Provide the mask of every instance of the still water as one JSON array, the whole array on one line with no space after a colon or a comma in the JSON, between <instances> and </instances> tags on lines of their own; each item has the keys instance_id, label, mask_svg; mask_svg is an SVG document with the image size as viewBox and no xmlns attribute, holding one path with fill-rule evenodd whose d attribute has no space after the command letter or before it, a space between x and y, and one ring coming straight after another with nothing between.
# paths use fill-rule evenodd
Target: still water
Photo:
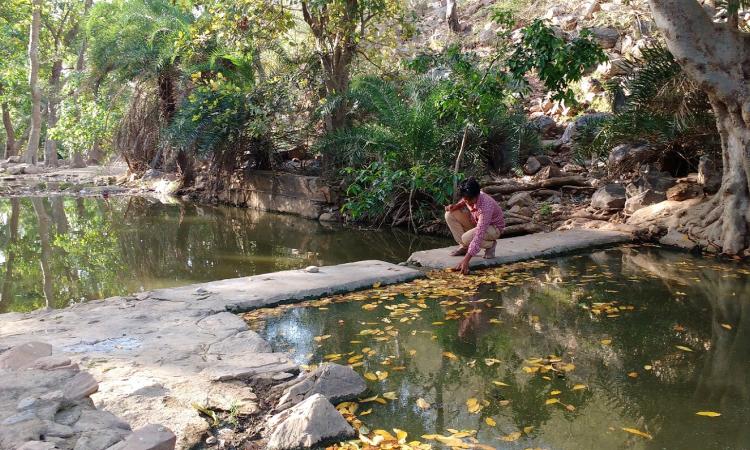
<instances>
[{"instance_id":1,"label":"still water","mask_svg":"<svg viewBox=\"0 0 750 450\"><path fill-rule=\"evenodd\" d=\"M443 273L430 280L354 294L341 299L312 302L304 306L248 315L248 319L277 349L290 351L298 362L313 365L327 360L353 365L358 372L369 377L369 401L358 405L358 418L368 431L402 429L412 438L442 449L460 442L499 449L750 449L750 266L694 257L653 248L625 248L551 260L511 274L497 269L472 278Z\"/></svg>"},{"instance_id":2,"label":"still water","mask_svg":"<svg viewBox=\"0 0 750 450\"><path fill-rule=\"evenodd\" d=\"M206 281L251 275L315 265L327 265L366 259L378 259L394 262L404 261L412 251L447 244L441 239L420 237L397 231L357 230L325 225L296 217L235 208L202 206L190 204L163 204L153 199L119 197L107 199L52 197L54 198L0 199L0 312L33 310L45 306L60 308L81 301Z\"/></svg>"}]
</instances>

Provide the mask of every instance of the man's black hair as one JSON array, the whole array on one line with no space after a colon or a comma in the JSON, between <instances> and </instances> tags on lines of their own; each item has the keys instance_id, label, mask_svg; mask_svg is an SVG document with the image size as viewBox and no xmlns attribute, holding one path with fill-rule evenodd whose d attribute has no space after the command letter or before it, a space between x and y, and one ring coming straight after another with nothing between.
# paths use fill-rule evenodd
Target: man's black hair
<instances>
[{"instance_id":1,"label":"man's black hair","mask_svg":"<svg viewBox=\"0 0 750 450\"><path fill-rule=\"evenodd\" d=\"M459 193L462 198L476 198L480 193L480 186L476 179L472 177L463 181L459 185Z\"/></svg>"}]
</instances>

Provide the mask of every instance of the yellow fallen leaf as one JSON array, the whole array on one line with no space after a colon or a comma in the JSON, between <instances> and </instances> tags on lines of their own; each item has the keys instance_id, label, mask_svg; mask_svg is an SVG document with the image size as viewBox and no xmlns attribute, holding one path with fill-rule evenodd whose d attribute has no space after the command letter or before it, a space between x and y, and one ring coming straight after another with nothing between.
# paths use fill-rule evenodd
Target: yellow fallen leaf
<instances>
[{"instance_id":1,"label":"yellow fallen leaf","mask_svg":"<svg viewBox=\"0 0 750 450\"><path fill-rule=\"evenodd\" d=\"M551 399L547 399L545 402L546 405L550 405L552 404L559 403L559 399L557 398L549 398Z\"/></svg>"},{"instance_id":2,"label":"yellow fallen leaf","mask_svg":"<svg viewBox=\"0 0 750 450\"><path fill-rule=\"evenodd\" d=\"M376 289L380 287L381 286L381 282L377 282L372 285L372 287Z\"/></svg>"},{"instance_id":3,"label":"yellow fallen leaf","mask_svg":"<svg viewBox=\"0 0 750 450\"><path fill-rule=\"evenodd\" d=\"M469 412L473 414L477 413L481 411L482 407L478 400L475 398L470 398L466 401L466 405Z\"/></svg>"},{"instance_id":4,"label":"yellow fallen leaf","mask_svg":"<svg viewBox=\"0 0 750 450\"><path fill-rule=\"evenodd\" d=\"M367 372L364 374L364 378L365 378L372 381L376 381L378 380L378 376L375 374L371 372Z\"/></svg>"},{"instance_id":5,"label":"yellow fallen leaf","mask_svg":"<svg viewBox=\"0 0 750 450\"><path fill-rule=\"evenodd\" d=\"M426 400L422 398L418 398L416 401L416 405L420 408L424 410L425 410L429 409L431 405Z\"/></svg>"},{"instance_id":6,"label":"yellow fallen leaf","mask_svg":"<svg viewBox=\"0 0 750 450\"><path fill-rule=\"evenodd\" d=\"M521 437L522 433L520 432L514 432L504 436L498 438L506 442L513 442L517 440Z\"/></svg>"},{"instance_id":7,"label":"yellow fallen leaf","mask_svg":"<svg viewBox=\"0 0 750 450\"><path fill-rule=\"evenodd\" d=\"M382 381L386 379L388 377L389 373L386 371L376 371L377 380Z\"/></svg>"},{"instance_id":8,"label":"yellow fallen leaf","mask_svg":"<svg viewBox=\"0 0 750 450\"><path fill-rule=\"evenodd\" d=\"M381 395L385 398L389 400L395 400L398 398L396 393L391 391L392 392L387 392Z\"/></svg>"},{"instance_id":9,"label":"yellow fallen leaf","mask_svg":"<svg viewBox=\"0 0 750 450\"><path fill-rule=\"evenodd\" d=\"M486 419L485 417L485 423L490 426L493 427L497 425L496 421L492 418L491 417L487 417Z\"/></svg>"},{"instance_id":10,"label":"yellow fallen leaf","mask_svg":"<svg viewBox=\"0 0 750 450\"><path fill-rule=\"evenodd\" d=\"M636 372L631 372L627 374L630 378L637 378L639 374Z\"/></svg>"},{"instance_id":11,"label":"yellow fallen leaf","mask_svg":"<svg viewBox=\"0 0 750 450\"><path fill-rule=\"evenodd\" d=\"M692 352L694 351L690 348L685 346L679 345L678 345L675 347L683 351L688 352Z\"/></svg>"},{"instance_id":12,"label":"yellow fallen leaf","mask_svg":"<svg viewBox=\"0 0 750 450\"><path fill-rule=\"evenodd\" d=\"M525 434L529 434L533 431L534 427L532 426L528 426L524 427L523 431Z\"/></svg>"},{"instance_id":13,"label":"yellow fallen leaf","mask_svg":"<svg viewBox=\"0 0 750 450\"><path fill-rule=\"evenodd\" d=\"M622 428L623 431L646 438L650 440L654 438L649 434L645 432L632 428Z\"/></svg>"},{"instance_id":14,"label":"yellow fallen leaf","mask_svg":"<svg viewBox=\"0 0 750 450\"><path fill-rule=\"evenodd\" d=\"M557 390L554 390L550 392L551 397L552 396L555 396L561 394L561 391Z\"/></svg>"},{"instance_id":15,"label":"yellow fallen leaf","mask_svg":"<svg viewBox=\"0 0 750 450\"><path fill-rule=\"evenodd\" d=\"M644 369L648 371L652 370L653 367L650 365L644 365Z\"/></svg>"},{"instance_id":16,"label":"yellow fallen leaf","mask_svg":"<svg viewBox=\"0 0 750 450\"><path fill-rule=\"evenodd\" d=\"M601 339L601 344L606 345L610 345L612 341L611 339L603 339L602 341Z\"/></svg>"},{"instance_id":17,"label":"yellow fallen leaf","mask_svg":"<svg viewBox=\"0 0 750 450\"><path fill-rule=\"evenodd\" d=\"M327 339L331 337L331 335L320 335L322 336L317 336L313 338L315 342L320 342Z\"/></svg>"},{"instance_id":18,"label":"yellow fallen leaf","mask_svg":"<svg viewBox=\"0 0 750 450\"><path fill-rule=\"evenodd\" d=\"M442 355L450 359L457 359L457 356L451 352L442 352Z\"/></svg>"},{"instance_id":19,"label":"yellow fallen leaf","mask_svg":"<svg viewBox=\"0 0 750 450\"><path fill-rule=\"evenodd\" d=\"M697 414L696 415L708 417L717 417L721 416L721 413L716 412L712 411L699 411L695 413Z\"/></svg>"},{"instance_id":20,"label":"yellow fallen leaf","mask_svg":"<svg viewBox=\"0 0 750 450\"><path fill-rule=\"evenodd\" d=\"M370 408L366 410L359 413L359 417L360 416L368 415L372 413L372 408Z\"/></svg>"},{"instance_id":21,"label":"yellow fallen leaf","mask_svg":"<svg viewBox=\"0 0 750 450\"><path fill-rule=\"evenodd\" d=\"M586 389L587 387L586 385L582 384L577 384L572 387L572 390L579 390Z\"/></svg>"},{"instance_id":22,"label":"yellow fallen leaf","mask_svg":"<svg viewBox=\"0 0 750 450\"><path fill-rule=\"evenodd\" d=\"M417 351L412 349L413 350L409 350L409 355L412 356L416 355Z\"/></svg>"},{"instance_id":23,"label":"yellow fallen leaf","mask_svg":"<svg viewBox=\"0 0 750 450\"><path fill-rule=\"evenodd\" d=\"M405 431L395 428L393 430L396 435L396 439L397 439L399 444L404 444L408 435Z\"/></svg>"},{"instance_id":24,"label":"yellow fallen leaf","mask_svg":"<svg viewBox=\"0 0 750 450\"><path fill-rule=\"evenodd\" d=\"M494 384L498 386L507 386L505 387L509 386L509 385L503 382L499 381L493 381L493 385Z\"/></svg>"},{"instance_id":25,"label":"yellow fallen leaf","mask_svg":"<svg viewBox=\"0 0 750 450\"><path fill-rule=\"evenodd\" d=\"M728 324L724 323L722 323L721 326L726 329L728 330L732 330L732 326Z\"/></svg>"}]
</instances>

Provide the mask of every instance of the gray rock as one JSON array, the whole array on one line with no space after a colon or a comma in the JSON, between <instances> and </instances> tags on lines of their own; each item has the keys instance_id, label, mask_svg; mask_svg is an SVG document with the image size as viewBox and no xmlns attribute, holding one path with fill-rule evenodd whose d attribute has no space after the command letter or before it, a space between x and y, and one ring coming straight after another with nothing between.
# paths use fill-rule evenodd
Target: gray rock
<instances>
[{"instance_id":1,"label":"gray rock","mask_svg":"<svg viewBox=\"0 0 750 450\"><path fill-rule=\"evenodd\" d=\"M538 159L532 156L527 159L526 165L524 163L523 169L524 173L528 175L534 175L540 170L542 166Z\"/></svg>"},{"instance_id":2,"label":"gray rock","mask_svg":"<svg viewBox=\"0 0 750 450\"><path fill-rule=\"evenodd\" d=\"M615 47L620 37L620 33L616 28L606 27L594 27L589 30L596 41L603 49L611 49Z\"/></svg>"},{"instance_id":3,"label":"gray rock","mask_svg":"<svg viewBox=\"0 0 750 450\"><path fill-rule=\"evenodd\" d=\"M698 244L689 238L689 236L674 229L670 229L663 237L658 240L663 245L681 248L687 250L693 250Z\"/></svg>"},{"instance_id":4,"label":"gray rock","mask_svg":"<svg viewBox=\"0 0 750 450\"><path fill-rule=\"evenodd\" d=\"M29 164L31 165L26 165L23 170L23 173L28 174L37 174L41 173L41 169L39 167Z\"/></svg>"},{"instance_id":5,"label":"gray rock","mask_svg":"<svg viewBox=\"0 0 750 450\"><path fill-rule=\"evenodd\" d=\"M319 267L315 266L309 266L304 269L306 273L319 273L320 270Z\"/></svg>"},{"instance_id":6,"label":"gray rock","mask_svg":"<svg viewBox=\"0 0 750 450\"><path fill-rule=\"evenodd\" d=\"M48 344L41 342L28 342L14 347L0 355L0 369L12 369L16 370L31 367L37 359L51 355L52 347Z\"/></svg>"},{"instance_id":7,"label":"gray rock","mask_svg":"<svg viewBox=\"0 0 750 450\"><path fill-rule=\"evenodd\" d=\"M633 169L637 164L650 162L655 155L654 149L646 144L621 144L612 149L607 161L610 172L621 172Z\"/></svg>"},{"instance_id":8,"label":"gray rock","mask_svg":"<svg viewBox=\"0 0 750 450\"><path fill-rule=\"evenodd\" d=\"M172 431L165 427L160 425L151 424L143 427L137 430L130 435L121 443L111 448L113 450L174 450L176 443L176 436Z\"/></svg>"},{"instance_id":9,"label":"gray rock","mask_svg":"<svg viewBox=\"0 0 750 450\"><path fill-rule=\"evenodd\" d=\"M281 410L297 404L310 397L317 394L324 395L332 404L355 399L367 390L366 382L350 367L331 363L321 365L313 371L302 376L286 384L282 395L278 403L277 410Z\"/></svg>"},{"instance_id":10,"label":"gray rock","mask_svg":"<svg viewBox=\"0 0 750 450\"><path fill-rule=\"evenodd\" d=\"M288 371L295 372L299 371L297 365L286 356L278 353L249 353L251 354L237 355L229 360L218 361L201 372L213 381L246 380L253 379L264 376L269 376L281 372L286 372Z\"/></svg>"},{"instance_id":11,"label":"gray rock","mask_svg":"<svg viewBox=\"0 0 750 450\"><path fill-rule=\"evenodd\" d=\"M65 369L70 369L77 368L77 365L71 362L70 358L66 356L62 355L52 355L50 356L42 357L38 359L33 363L32 367L36 369L44 370Z\"/></svg>"},{"instance_id":12,"label":"gray rock","mask_svg":"<svg viewBox=\"0 0 750 450\"><path fill-rule=\"evenodd\" d=\"M667 200L682 201L702 196L704 192L702 185L686 182L681 182L672 187L667 190L666 194Z\"/></svg>"},{"instance_id":13,"label":"gray rock","mask_svg":"<svg viewBox=\"0 0 750 450\"><path fill-rule=\"evenodd\" d=\"M268 429L272 430L267 445L267 450L294 450L302 448L308 448L328 442L344 439L355 436L355 431L327 399L319 393L310 397L301 403L274 416L268 421Z\"/></svg>"},{"instance_id":14,"label":"gray rock","mask_svg":"<svg viewBox=\"0 0 750 450\"><path fill-rule=\"evenodd\" d=\"M249 330L241 332L210 345L206 358L210 361L230 359L235 356L239 356L250 353L271 353L271 348L270 344L254 331Z\"/></svg>"},{"instance_id":15,"label":"gray rock","mask_svg":"<svg viewBox=\"0 0 750 450\"><path fill-rule=\"evenodd\" d=\"M91 409L83 409L77 422L72 425L76 432L86 432L98 430L116 430L128 434L131 430L130 426L125 422L116 416L106 411Z\"/></svg>"},{"instance_id":16,"label":"gray rock","mask_svg":"<svg viewBox=\"0 0 750 450\"><path fill-rule=\"evenodd\" d=\"M124 439L130 433L122 430L110 429L99 429L101 430L83 432L77 441L73 450L105 450Z\"/></svg>"},{"instance_id":17,"label":"gray rock","mask_svg":"<svg viewBox=\"0 0 750 450\"><path fill-rule=\"evenodd\" d=\"M53 450L57 448L55 444L50 442L36 441L29 441L17 448L17 450Z\"/></svg>"},{"instance_id":18,"label":"gray rock","mask_svg":"<svg viewBox=\"0 0 750 450\"><path fill-rule=\"evenodd\" d=\"M562 171L557 166L553 164L554 165L548 165L539 171L534 177L535 180L545 180L553 178L557 178L563 176Z\"/></svg>"},{"instance_id":19,"label":"gray rock","mask_svg":"<svg viewBox=\"0 0 750 450\"><path fill-rule=\"evenodd\" d=\"M98 382L94 379L92 375L87 372L79 372L71 379L66 384L63 389L63 395L66 400L70 402L74 402L83 398L88 397L98 391Z\"/></svg>"},{"instance_id":20,"label":"gray rock","mask_svg":"<svg viewBox=\"0 0 750 450\"><path fill-rule=\"evenodd\" d=\"M246 384L229 382L230 383L211 384L207 390L205 399L201 404L212 410L230 411L234 411L239 415L251 415L258 411L257 397Z\"/></svg>"},{"instance_id":21,"label":"gray rock","mask_svg":"<svg viewBox=\"0 0 750 450\"><path fill-rule=\"evenodd\" d=\"M516 192L512 194L506 203L509 208L511 208L516 205L518 205L522 207L527 206L534 206L534 201L530 193L523 191L520 192Z\"/></svg>"},{"instance_id":22,"label":"gray rock","mask_svg":"<svg viewBox=\"0 0 750 450\"><path fill-rule=\"evenodd\" d=\"M563 135L560 139L561 144L566 145L573 145L580 138L582 130L596 126L597 122L598 123L612 116L608 113L591 113L582 115L572 122L568 124Z\"/></svg>"},{"instance_id":23,"label":"gray rock","mask_svg":"<svg viewBox=\"0 0 750 450\"><path fill-rule=\"evenodd\" d=\"M651 189L646 189L631 196L629 191L628 197L625 203L625 207L624 209L627 214L631 214L640 209L666 200L666 194L662 192L658 192Z\"/></svg>"},{"instance_id":24,"label":"gray rock","mask_svg":"<svg viewBox=\"0 0 750 450\"><path fill-rule=\"evenodd\" d=\"M530 121L530 125L538 131L541 135L546 135L552 131L557 127L557 123L552 117L545 115L541 115L536 117Z\"/></svg>"},{"instance_id":25,"label":"gray rock","mask_svg":"<svg viewBox=\"0 0 750 450\"><path fill-rule=\"evenodd\" d=\"M608 184L597 190L593 195L591 201L591 206L595 208L607 210L620 210L624 208L626 200L626 191L624 186L620 184Z\"/></svg>"}]
</instances>

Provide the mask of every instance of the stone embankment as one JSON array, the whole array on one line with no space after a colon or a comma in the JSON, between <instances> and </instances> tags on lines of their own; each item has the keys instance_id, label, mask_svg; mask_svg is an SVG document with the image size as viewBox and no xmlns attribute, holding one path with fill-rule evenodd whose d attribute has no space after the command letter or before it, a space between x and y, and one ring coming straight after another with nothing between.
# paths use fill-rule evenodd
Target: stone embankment
<instances>
[{"instance_id":1,"label":"stone embankment","mask_svg":"<svg viewBox=\"0 0 750 450\"><path fill-rule=\"evenodd\" d=\"M0 315L0 355L9 359L29 342L39 342L52 359L85 367L91 382L99 385L86 390L97 407L107 412L110 422L100 424L114 435L125 437L131 427L137 428L156 423L169 427L176 435L178 448L187 448L203 439L220 444L222 437L209 436L209 424L198 411L232 411L241 417L259 414L259 403L266 392L255 392L247 382L262 381L277 383L294 379L300 368L283 353L274 353L267 342L248 328L244 320L231 313L367 288L376 283L387 284L408 281L423 275L418 270L378 261L363 261L337 266L288 271L144 293L131 297L118 297L85 303L61 310L42 310L27 314L11 313ZM304 402L314 395L331 393L331 380L341 380L340 371L328 370L303 383L294 383L283 396L282 408L295 411L273 420L279 425L270 439L280 448L291 441L308 443L341 435L341 426L322 432L311 411L320 411L322 423L329 423L330 409L320 399ZM23 386L39 386L38 396L47 395L44 386L62 386L77 375L70 369L52 372L41 369L24 369ZM0 384L0 400L13 417L21 395L17 389ZM23 435L11 431L13 443L0 445L4 449L15 449L20 441L38 439L43 433ZM109 444L62 448L94 450L111 448ZM3 379L19 378L9 369L0 369ZM344 391L356 390L360 384L349 380ZM49 418L28 412L41 421ZM51 377L57 377L59 382L50 382ZM278 429L287 430L280 436Z\"/></svg>"}]
</instances>

